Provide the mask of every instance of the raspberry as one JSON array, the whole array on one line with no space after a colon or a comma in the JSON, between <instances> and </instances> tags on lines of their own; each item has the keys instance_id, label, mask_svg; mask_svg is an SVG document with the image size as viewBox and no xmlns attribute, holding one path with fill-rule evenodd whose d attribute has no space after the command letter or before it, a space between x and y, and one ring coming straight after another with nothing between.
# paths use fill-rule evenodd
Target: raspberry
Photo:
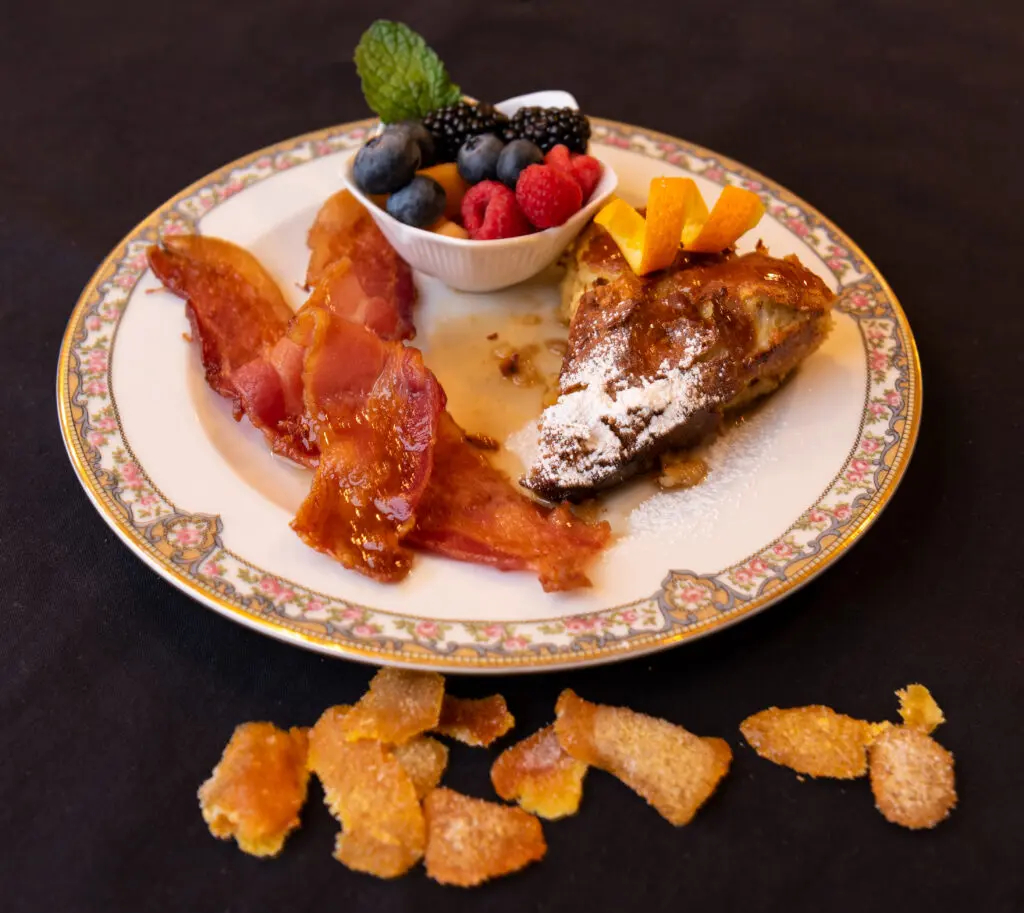
<instances>
[{"instance_id":1,"label":"raspberry","mask_svg":"<svg viewBox=\"0 0 1024 913\"><path fill-rule=\"evenodd\" d=\"M544 164L568 174L572 175L572 164L570 152L567 146L560 144L553 147L544 157Z\"/></svg>"},{"instance_id":2,"label":"raspberry","mask_svg":"<svg viewBox=\"0 0 1024 913\"><path fill-rule=\"evenodd\" d=\"M461 209L464 226L473 240L490 240L515 237L529 233L532 229L517 203L515 193L498 181L482 181L469 189L463 198Z\"/></svg>"},{"instance_id":3,"label":"raspberry","mask_svg":"<svg viewBox=\"0 0 1024 913\"><path fill-rule=\"evenodd\" d=\"M589 200L600 180L603 172L603 168L600 162L594 157L583 154L574 154L571 159L572 174L581 187L583 202Z\"/></svg>"},{"instance_id":4,"label":"raspberry","mask_svg":"<svg viewBox=\"0 0 1024 913\"><path fill-rule=\"evenodd\" d=\"M580 209L582 204L582 192L579 185L572 177L549 165L531 165L522 172L517 183L516 196L520 208L530 222L538 228L543 229L561 225Z\"/></svg>"}]
</instances>

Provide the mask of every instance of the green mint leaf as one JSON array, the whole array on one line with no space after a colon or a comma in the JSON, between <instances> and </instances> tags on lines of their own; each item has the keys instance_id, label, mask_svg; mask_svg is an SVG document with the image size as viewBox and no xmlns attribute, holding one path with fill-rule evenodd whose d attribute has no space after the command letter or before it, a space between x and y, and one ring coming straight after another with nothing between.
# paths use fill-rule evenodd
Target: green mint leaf
<instances>
[{"instance_id":1,"label":"green mint leaf","mask_svg":"<svg viewBox=\"0 0 1024 913\"><path fill-rule=\"evenodd\" d=\"M459 87L452 83L442 62L420 35L401 23L378 19L363 35L355 51L354 58L365 98L370 108L386 123L422 117L434 110L457 102L462 97Z\"/></svg>"}]
</instances>

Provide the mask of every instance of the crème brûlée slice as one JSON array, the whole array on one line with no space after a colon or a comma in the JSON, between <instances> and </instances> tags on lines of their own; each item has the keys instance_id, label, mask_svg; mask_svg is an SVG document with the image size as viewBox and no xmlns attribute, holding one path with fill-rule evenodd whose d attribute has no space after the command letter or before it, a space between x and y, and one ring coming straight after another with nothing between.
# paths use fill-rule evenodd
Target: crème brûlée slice
<instances>
[{"instance_id":1,"label":"cr\u00e8me br\u00fbl\u00e9e slice","mask_svg":"<svg viewBox=\"0 0 1024 913\"><path fill-rule=\"evenodd\" d=\"M774 390L796 366L822 344L832 325L833 292L795 257L773 258L760 243L753 253L694 254L680 251L671 267L644 277L636 276L605 229L591 223L572 248L563 294L570 321L568 348L560 374L558 400L541 414L538 452L522 484L547 500L579 500L647 469L663 451L693 446L717 428L725 411L739 407Z\"/></svg>"}]
</instances>

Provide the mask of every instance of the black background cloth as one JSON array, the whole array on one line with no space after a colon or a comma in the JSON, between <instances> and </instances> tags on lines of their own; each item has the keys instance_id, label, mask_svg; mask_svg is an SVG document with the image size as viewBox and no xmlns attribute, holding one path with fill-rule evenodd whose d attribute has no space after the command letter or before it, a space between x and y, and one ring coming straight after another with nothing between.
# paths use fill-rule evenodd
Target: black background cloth
<instances>
[{"instance_id":1,"label":"black background cloth","mask_svg":"<svg viewBox=\"0 0 1024 913\"><path fill-rule=\"evenodd\" d=\"M1019 3L933 1L667 3L338 1L6 2L0 37L0 297L3 307L0 568L0 908L7 911L470 910L583 910L1024 910L1020 823L1024 813L1021 586L1021 259L1024 21ZM504 692L524 734L549 721L558 690L569 685L589 699L627 705L730 740L736 754L732 774L690 827L674 829L612 777L592 772L578 816L546 827L549 857L522 873L471 892L434 885L419 871L390 884L349 872L330 858L335 827L314 789L302 826L276 861L253 860L207 834L194 797L236 723L253 719L309 725L324 707L357 698L371 670L276 643L205 610L146 569L111 533L84 496L62 450L52 384L60 339L79 292L106 253L130 227L183 186L239 155L296 134L367 115L350 58L361 31L378 15L405 20L428 37L466 92L495 100L540 87L570 88L589 112L689 138L761 170L815 205L851 234L890 280L912 323L923 361L925 420L908 476L873 530L835 567L783 603L725 632L669 652L608 667L536 676L456 680L452 688L468 696ZM867 782L811 781L757 758L738 736L739 721L763 707L823 703L866 718L893 717L895 689L913 680L930 685L949 717L937 737L956 754L960 807L935 832L913 833L890 825L874 810ZM456 748L448 783L489 798L489 751Z\"/></svg>"}]
</instances>

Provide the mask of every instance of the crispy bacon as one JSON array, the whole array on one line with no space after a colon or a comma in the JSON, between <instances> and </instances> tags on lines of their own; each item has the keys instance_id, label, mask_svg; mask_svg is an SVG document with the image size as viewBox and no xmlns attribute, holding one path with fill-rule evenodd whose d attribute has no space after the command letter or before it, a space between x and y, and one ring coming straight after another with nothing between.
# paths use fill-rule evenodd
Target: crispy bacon
<instances>
[{"instance_id":1,"label":"crispy bacon","mask_svg":"<svg viewBox=\"0 0 1024 913\"><path fill-rule=\"evenodd\" d=\"M274 451L316 470L311 488L291 526L307 544L380 581L395 582L409 573L412 547L505 570L532 569L548 591L589 585L583 568L609 540L608 524L590 525L573 517L566 507L544 508L524 496L474 447L444 408L445 394L417 351L396 341L414 334L410 314L416 293L408 266L395 254L367 214L349 195L339 193L326 202L310 232L311 260L307 279L317 287L294 319L278 287L252 255L228 242L199 236L170 238L149 250L150 265L166 287L184 299L210 387L234 401L236 419L245 414L263 432Z\"/></svg>"},{"instance_id":2,"label":"crispy bacon","mask_svg":"<svg viewBox=\"0 0 1024 913\"><path fill-rule=\"evenodd\" d=\"M254 257L243 249L223 240L194 235L166 237L162 246L152 246L148 252L150 266L167 289L186 300L186 311L195 335L199 341L207 381L213 389L227 397L234 397L236 392L231 374L254 359L261 356L284 335L292 313L273 280Z\"/></svg>"},{"instance_id":3,"label":"crispy bacon","mask_svg":"<svg viewBox=\"0 0 1024 913\"><path fill-rule=\"evenodd\" d=\"M307 466L315 464L316 450L308 445L300 423L301 393L295 394L301 368L301 352L284 337L292 314L274 280L251 254L230 242L205 236L189 235L164 238L163 246L152 246L147 253L150 265L166 288L186 300L186 312L199 345L207 382L218 393L232 400L236 421L246 414L253 426L262 431L273 451Z\"/></svg>"},{"instance_id":4,"label":"crispy bacon","mask_svg":"<svg viewBox=\"0 0 1024 913\"><path fill-rule=\"evenodd\" d=\"M303 417L302 379L303 349L285 335L266 354L252 360L232 375L232 381L236 389L236 419L245 414L253 425L262 431L274 452L302 465L312 468L317 464L318 452L316 443L309 439Z\"/></svg>"},{"instance_id":5,"label":"crispy bacon","mask_svg":"<svg viewBox=\"0 0 1024 913\"><path fill-rule=\"evenodd\" d=\"M311 489L291 526L308 545L373 578L387 582L401 580L408 572L412 557L402 540L415 521L415 513L431 475L438 419L444 406L444 394L417 349L382 340L364 327L338 317L324 308L306 307L298 317L289 336L305 349L303 380L306 419L316 436L321 455Z\"/></svg>"},{"instance_id":6,"label":"crispy bacon","mask_svg":"<svg viewBox=\"0 0 1024 913\"><path fill-rule=\"evenodd\" d=\"M411 312L417 296L411 269L390 245L369 214L348 191L343 190L331 196L322 206L308 235L307 242L311 251L306 280L307 288L315 289L313 296L323 295L316 305L328 307L336 314L366 325L386 339L412 339L415 334ZM348 260L348 266L331 269Z\"/></svg>"},{"instance_id":7,"label":"crispy bacon","mask_svg":"<svg viewBox=\"0 0 1024 913\"><path fill-rule=\"evenodd\" d=\"M434 472L417 512L416 523L406 540L409 544L455 559L489 565L504 571L529 569L537 572L545 591L567 590L591 585L583 569L609 541L610 529L607 523L590 524L575 518L565 505L546 509L518 492L508 478L491 464L471 443L447 411L442 415L434 457Z\"/></svg>"}]
</instances>

